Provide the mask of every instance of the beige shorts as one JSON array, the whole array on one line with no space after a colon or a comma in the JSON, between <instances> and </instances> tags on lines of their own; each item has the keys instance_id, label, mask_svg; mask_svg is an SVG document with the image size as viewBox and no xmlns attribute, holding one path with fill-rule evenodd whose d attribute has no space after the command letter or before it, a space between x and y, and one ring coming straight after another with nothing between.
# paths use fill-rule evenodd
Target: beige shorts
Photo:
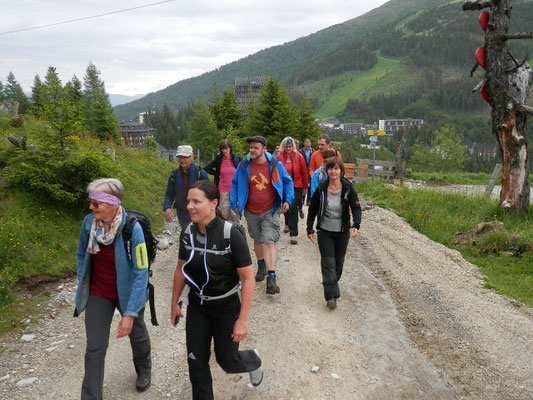
<instances>
[{"instance_id":1,"label":"beige shorts","mask_svg":"<svg viewBox=\"0 0 533 400\"><path fill-rule=\"evenodd\" d=\"M233 221L238 222L240 219L230 207L230 193L220 192L220 202L218 206L218 208L221 213L223 218L225 219L229 219Z\"/></svg>"}]
</instances>

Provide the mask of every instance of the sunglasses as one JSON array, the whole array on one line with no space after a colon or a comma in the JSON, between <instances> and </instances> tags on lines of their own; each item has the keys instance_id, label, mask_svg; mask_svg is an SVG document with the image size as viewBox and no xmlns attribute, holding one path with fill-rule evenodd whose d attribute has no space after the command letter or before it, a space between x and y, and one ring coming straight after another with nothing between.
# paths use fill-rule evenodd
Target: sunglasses
<instances>
[{"instance_id":1,"label":"sunglasses","mask_svg":"<svg viewBox=\"0 0 533 400\"><path fill-rule=\"evenodd\" d=\"M93 206L95 208L99 208L100 205L104 203L96 201L89 199L88 200L89 204Z\"/></svg>"}]
</instances>

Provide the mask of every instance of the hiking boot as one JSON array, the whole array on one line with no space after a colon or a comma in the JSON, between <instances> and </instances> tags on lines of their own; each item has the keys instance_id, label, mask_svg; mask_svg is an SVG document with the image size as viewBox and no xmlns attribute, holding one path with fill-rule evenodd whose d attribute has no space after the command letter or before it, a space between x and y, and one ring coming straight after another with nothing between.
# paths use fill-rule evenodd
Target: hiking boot
<instances>
[{"instance_id":1,"label":"hiking boot","mask_svg":"<svg viewBox=\"0 0 533 400\"><path fill-rule=\"evenodd\" d=\"M290 244L295 245L298 243L297 238L295 236L291 236L290 239Z\"/></svg>"},{"instance_id":2,"label":"hiking boot","mask_svg":"<svg viewBox=\"0 0 533 400\"><path fill-rule=\"evenodd\" d=\"M273 294L280 293L280 289L278 285L277 287L276 280L276 275L274 274L269 273L267 277L266 293L269 294Z\"/></svg>"},{"instance_id":3,"label":"hiking boot","mask_svg":"<svg viewBox=\"0 0 533 400\"><path fill-rule=\"evenodd\" d=\"M147 390L151 385L151 373L149 372L143 372L139 374L138 375L136 382L136 388L137 392L143 392Z\"/></svg>"},{"instance_id":4,"label":"hiking boot","mask_svg":"<svg viewBox=\"0 0 533 400\"><path fill-rule=\"evenodd\" d=\"M303 209L299 209L299 215L300 219L304 219L305 215L304 214Z\"/></svg>"},{"instance_id":5,"label":"hiking boot","mask_svg":"<svg viewBox=\"0 0 533 400\"><path fill-rule=\"evenodd\" d=\"M258 266L256 276L255 274L255 278L256 282L259 282L265 279L266 273L267 273L266 268L266 264L263 260L262 262L258 262Z\"/></svg>"},{"instance_id":6,"label":"hiking boot","mask_svg":"<svg viewBox=\"0 0 533 400\"><path fill-rule=\"evenodd\" d=\"M289 226L287 225L285 225L283 232L286 233L290 232L289 231Z\"/></svg>"},{"instance_id":7,"label":"hiking boot","mask_svg":"<svg viewBox=\"0 0 533 400\"><path fill-rule=\"evenodd\" d=\"M259 386L262 381L263 377L263 371L262 366L259 366L258 368L254 370L249 372L250 378L251 383L254 387ZM257 354L258 358L259 356L259 352L255 349L252 350Z\"/></svg>"},{"instance_id":8,"label":"hiking boot","mask_svg":"<svg viewBox=\"0 0 533 400\"><path fill-rule=\"evenodd\" d=\"M327 300L327 307L331 309L335 309L336 307L336 300L335 298L331 298Z\"/></svg>"}]
</instances>

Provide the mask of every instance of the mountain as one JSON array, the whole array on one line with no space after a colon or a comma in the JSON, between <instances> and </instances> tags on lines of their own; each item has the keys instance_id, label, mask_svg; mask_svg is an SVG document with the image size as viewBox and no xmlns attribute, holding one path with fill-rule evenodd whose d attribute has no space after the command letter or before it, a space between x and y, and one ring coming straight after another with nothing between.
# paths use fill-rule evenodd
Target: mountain
<instances>
[{"instance_id":1,"label":"mountain","mask_svg":"<svg viewBox=\"0 0 533 400\"><path fill-rule=\"evenodd\" d=\"M119 94L109 94L109 98L112 106L114 107L120 105L128 103L141 98L145 96L144 94L140 94L132 96L123 95Z\"/></svg>"},{"instance_id":2,"label":"mountain","mask_svg":"<svg viewBox=\"0 0 533 400\"><path fill-rule=\"evenodd\" d=\"M345 121L372 123L380 118L420 118L438 120L449 114L483 115L489 109L471 89L483 78L479 67L473 78L468 75L474 64L474 53L477 47L483 46L484 37L477 20L480 12L462 11L463 0L393 0L364 15L287 43L269 48L199 76L181 81L130 103L115 107L115 113L121 119L130 118L154 105L161 109L165 102L172 109L177 109L195 101L199 97L208 98L215 85L220 89L232 87L236 77L269 75L286 85L295 98L304 93L311 101L318 117L325 118L336 116ZM533 31L533 0L513 0L512 31ZM516 59L526 58L531 49L530 40L514 41L510 47Z\"/></svg>"}]
</instances>

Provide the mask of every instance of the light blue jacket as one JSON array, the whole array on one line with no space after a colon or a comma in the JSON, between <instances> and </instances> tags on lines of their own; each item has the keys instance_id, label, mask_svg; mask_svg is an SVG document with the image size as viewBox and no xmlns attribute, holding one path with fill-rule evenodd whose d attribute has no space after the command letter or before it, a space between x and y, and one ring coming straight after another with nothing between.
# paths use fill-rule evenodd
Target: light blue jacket
<instances>
[{"instance_id":1,"label":"light blue jacket","mask_svg":"<svg viewBox=\"0 0 533 400\"><path fill-rule=\"evenodd\" d=\"M264 153L270 166L271 180L272 184L278 195L273 205L272 212L273 213L280 208L283 202L288 202L290 206L294 199L294 190L292 178L288 174L282 163L274 157L267 153ZM232 186L230 196L230 206L233 211L238 206L240 216L242 216L248 199L249 188L251 156L241 161L237 167L232 180Z\"/></svg>"},{"instance_id":2,"label":"light blue jacket","mask_svg":"<svg viewBox=\"0 0 533 400\"><path fill-rule=\"evenodd\" d=\"M310 194L309 198L313 197L314 192L321 182L325 181L327 179L327 175L325 171L325 167L321 165L321 167L315 170L312 176L310 186ZM322 173L322 180L319 180L319 175L321 171Z\"/></svg>"},{"instance_id":3,"label":"light blue jacket","mask_svg":"<svg viewBox=\"0 0 533 400\"><path fill-rule=\"evenodd\" d=\"M142 228L138 222L133 227L131 242L132 256L130 261L126 252L122 235L122 230L126 222L126 211L124 211L123 220L115 240L115 264L117 279L117 288L120 306L123 316L137 317L139 311L143 309L148 298L148 257ZM92 256L87 250L89 235L94 218L92 213L85 217L81 228L77 253L77 269L78 287L75 298L75 317L85 310L89 295L89 286L92 268Z\"/></svg>"}]
</instances>

